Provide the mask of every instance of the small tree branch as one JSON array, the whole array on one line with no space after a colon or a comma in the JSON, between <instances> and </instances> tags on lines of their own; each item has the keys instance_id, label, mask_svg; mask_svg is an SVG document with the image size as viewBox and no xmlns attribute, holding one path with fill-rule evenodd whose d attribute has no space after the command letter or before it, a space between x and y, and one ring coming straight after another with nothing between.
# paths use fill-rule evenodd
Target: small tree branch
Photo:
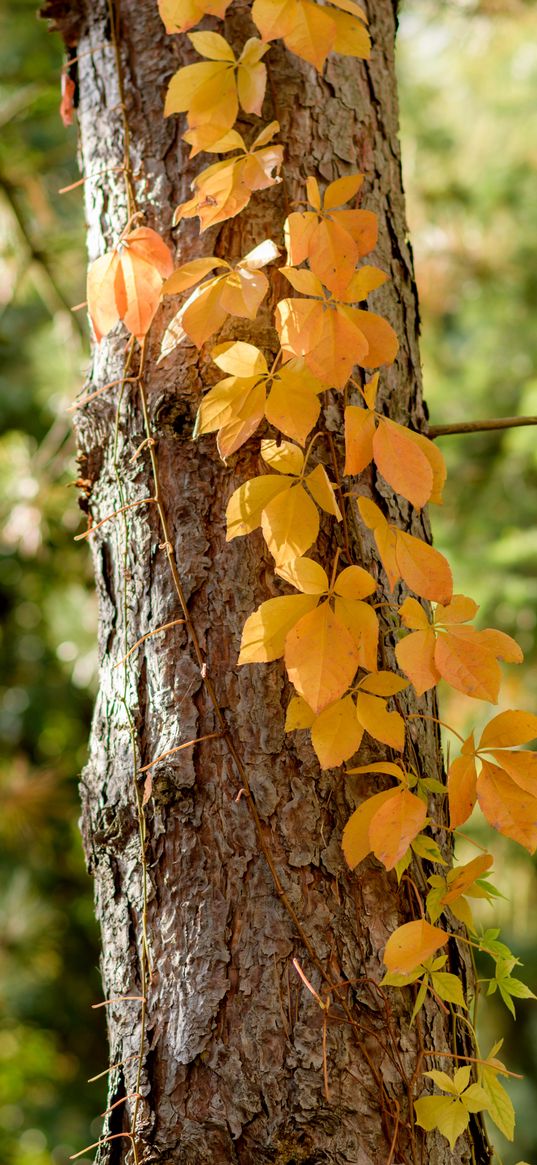
<instances>
[{"instance_id":1,"label":"small tree branch","mask_svg":"<svg viewBox=\"0 0 537 1165\"><path fill-rule=\"evenodd\" d=\"M431 439L446 435L475 433L508 429L513 428L537 425L537 416L525 416L521 417L509 417L458 423L450 425L430 425L427 431L427 436Z\"/></svg>"}]
</instances>

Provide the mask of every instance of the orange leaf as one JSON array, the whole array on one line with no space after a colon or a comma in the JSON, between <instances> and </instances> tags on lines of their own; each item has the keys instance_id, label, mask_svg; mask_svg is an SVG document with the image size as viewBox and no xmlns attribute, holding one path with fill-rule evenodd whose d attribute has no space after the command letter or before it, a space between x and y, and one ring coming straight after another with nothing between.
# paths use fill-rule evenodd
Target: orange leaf
<instances>
[{"instance_id":1,"label":"orange leaf","mask_svg":"<svg viewBox=\"0 0 537 1165\"><path fill-rule=\"evenodd\" d=\"M470 886L486 871L493 865L493 856L487 853L478 856L460 868L450 871L447 876L448 889L442 898L442 903L447 905L464 895Z\"/></svg>"},{"instance_id":2,"label":"orange leaf","mask_svg":"<svg viewBox=\"0 0 537 1165\"><path fill-rule=\"evenodd\" d=\"M356 406L350 405L345 410L345 450L346 456L344 470L345 475L361 473L370 463L373 457L373 439L375 432L375 416L372 411Z\"/></svg>"},{"instance_id":3,"label":"orange leaf","mask_svg":"<svg viewBox=\"0 0 537 1165\"><path fill-rule=\"evenodd\" d=\"M435 650L435 663L443 678L453 687L474 698L486 700L493 703L497 702L501 676L499 667L493 655L483 643L482 634L471 628L458 627L454 630L438 637Z\"/></svg>"},{"instance_id":4,"label":"orange leaf","mask_svg":"<svg viewBox=\"0 0 537 1165\"><path fill-rule=\"evenodd\" d=\"M483 813L490 825L503 835L510 837L532 853L537 849L537 799L518 787L500 768L483 760L482 769L477 782L477 794L479 803Z\"/></svg>"},{"instance_id":5,"label":"orange leaf","mask_svg":"<svg viewBox=\"0 0 537 1165\"><path fill-rule=\"evenodd\" d=\"M87 294L88 310L97 342L112 329L119 320L120 316L116 302L115 287L115 282L119 264L119 255L115 250L100 257L92 263L88 270L87 281Z\"/></svg>"},{"instance_id":6,"label":"orange leaf","mask_svg":"<svg viewBox=\"0 0 537 1165\"><path fill-rule=\"evenodd\" d=\"M391 747L400 751L404 748L405 736L405 723L399 712L389 712L383 699L359 690L357 698L357 713L358 719L364 729L375 739Z\"/></svg>"},{"instance_id":7,"label":"orange leaf","mask_svg":"<svg viewBox=\"0 0 537 1165\"><path fill-rule=\"evenodd\" d=\"M512 747L525 744L537 737L537 716L523 711L507 710L494 717L484 729L479 744L479 749Z\"/></svg>"},{"instance_id":8,"label":"orange leaf","mask_svg":"<svg viewBox=\"0 0 537 1165\"><path fill-rule=\"evenodd\" d=\"M465 822L471 814L475 805L476 797L476 787L477 773L474 755L461 755L450 765L448 776L448 791L451 827L455 828Z\"/></svg>"},{"instance_id":9,"label":"orange leaf","mask_svg":"<svg viewBox=\"0 0 537 1165\"><path fill-rule=\"evenodd\" d=\"M199 215L202 231L241 212L248 203L254 191L268 188L280 182L278 172L281 166L283 154L283 146L266 144L279 129L279 122L273 122L258 136L249 150L238 133L227 149L239 147L242 152L230 158L211 165L196 176L192 183L193 197L175 209L174 226L182 219ZM222 147L221 141L217 146Z\"/></svg>"},{"instance_id":10,"label":"orange leaf","mask_svg":"<svg viewBox=\"0 0 537 1165\"><path fill-rule=\"evenodd\" d=\"M528 751L496 750L491 750L491 754L499 766L511 779L517 785L532 796L537 797L537 753Z\"/></svg>"},{"instance_id":11,"label":"orange leaf","mask_svg":"<svg viewBox=\"0 0 537 1165\"><path fill-rule=\"evenodd\" d=\"M403 925L393 932L388 941L384 953L384 963L389 971L404 974L411 972L447 943L449 935L439 928L431 925L424 918Z\"/></svg>"},{"instance_id":12,"label":"orange leaf","mask_svg":"<svg viewBox=\"0 0 537 1165\"><path fill-rule=\"evenodd\" d=\"M369 828L371 820L378 811L380 807L398 795L398 789L390 789L367 798L352 815L344 828L342 838L342 848L348 864L352 870L367 856L371 849L369 838Z\"/></svg>"},{"instance_id":13,"label":"orange leaf","mask_svg":"<svg viewBox=\"0 0 537 1165\"><path fill-rule=\"evenodd\" d=\"M377 589L377 583L370 573L360 566L350 566L341 571L337 577L334 586L334 592L341 597L353 600L361 600L371 595Z\"/></svg>"},{"instance_id":14,"label":"orange leaf","mask_svg":"<svg viewBox=\"0 0 537 1165\"><path fill-rule=\"evenodd\" d=\"M361 366L367 369L375 369L381 365L393 363L399 348L399 342L391 325L382 317L372 312L356 308L345 308L346 312L356 328L365 336L368 345L367 355L361 358L360 362Z\"/></svg>"},{"instance_id":15,"label":"orange leaf","mask_svg":"<svg viewBox=\"0 0 537 1165\"><path fill-rule=\"evenodd\" d=\"M396 795L380 807L372 818L369 829L369 838L372 851L388 870L392 869L406 852L410 844L420 832L424 825L427 813L426 805L421 799L405 789L396 790Z\"/></svg>"},{"instance_id":16,"label":"orange leaf","mask_svg":"<svg viewBox=\"0 0 537 1165\"><path fill-rule=\"evenodd\" d=\"M428 630L430 626L429 620L426 612L420 603L415 599L409 597L399 606L399 614L405 626L411 630Z\"/></svg>"},{"instance_id":17,"label":"orange leaf","mask_svg":"<svg viewBox=\"0 0 537 1165\"><path fill-rule=\"evenodd\" d=\"M410 634L396 644L395 653L398 665L410 679L419 697L438 683L441 677L434 661L435 643L435 636L433 630L429 627L425 630L420 630Z\"/></svg>"},{"instance_id":18,"label":"orange leaf","mask_svg":"<svg viewBox=\"0 0 537 1165\"><path fill-rule=\"evenodd\" d=\"M450 603L446 605L440 604L437 605L434 613L434 622L435 626L448 626L452 624L459 624L467 622L474 617L478 610L478 605L470 598L461 594L454 594Z\"/></svg>"},{"instance_id":19,"label":"orange leaf","mask_svg":"<svg viewBox=\"0 0 537 1165\"><path fill-rule=\"evenodd\" d=\"M429 460L422 451L407 435L407 429L386 418L380 418L378 427L373 438L373 450L376 464L382 475L395 491L410 501L413 506L420 508L425 505L431 496L433 485L433 473Z\"/></svg>"},{"instance_id":20,"label":"orange leaf","mask_svg":"<svg viewBox=\"0 0 537 1165\"><path fill-rule=\"evenodd\" d=\"M450 567L445 557L427 543L393 526L396 536L395 558L402 577L409 587L422 597L441 602L449 602L452 592L452 576Z\"/></svg>"},{"instance_id":21,"label":"orange leaf","mask_svg":"<svg viewBox=\"0 0 537 1165\"><path fill-rule=\"evenodd\" d=\"M285 647L285 661L290 681L311 707L318 713L345 693L353 679L358 665L358 652L354 641L347 629L333 613L328 603L324 602L315 610L304 616L287 636Z\"/></svg>"}]
</instances>

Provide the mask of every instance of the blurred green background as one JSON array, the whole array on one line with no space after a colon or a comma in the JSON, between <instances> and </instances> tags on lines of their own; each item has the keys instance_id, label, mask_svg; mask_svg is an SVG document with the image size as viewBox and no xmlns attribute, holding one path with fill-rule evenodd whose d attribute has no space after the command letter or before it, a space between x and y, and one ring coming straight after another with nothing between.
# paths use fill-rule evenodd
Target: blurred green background
<instances>
[{"instance_id":1,"label":"blurred green background","mask_svg":"<svg viewBox=\"0 0 537 1165\"><path fill-rule=\"evenodd\" d=\"M0 705L2 808L0 815L0 993L4 1011L0 1033L0 1159L7 1165L66 1165L68 1156L99 1136L104 1087L83 1082L105 1066L103 1015L90 1007L101 996L90 880L85 874L77 828L77 777L84 762L95 679L95 605L87 549L72 542L80 517L74 492L66 488L77 475L67 407L83 383L86 353L80 317L68 309L84 298L85 254L81 190L59 197L58 189L76 180L76 127L65 128L59 118L61 46L35 18L35 0L0 1L0 599L2 618ZM405 182L422 309L425 388L433 423L537 412L537 12L534 4L519 1L407 0L402 6L398 55ZM436 542L451 557L457 588L481 602L481 626L494 625L516 636L527 654L523 684L515 668L509 669L501 706L536 707L537 543L537 432L526 429L501 434L448 437L440 442L451 472L445 505L434 517ZM526 1076L511 1089L519 1115L516 1148L496 1139L505 1164L537 1158L537 1127L534 1118L537 1075L537 1011L534 1004L517 1003L518 1024L492 1000L484 1017L483 1050L503 1035L508 1066ZM537 981L537 884L532 860L512 844L490 839L508 901L494 907L505 939L526 964L522 977L535 988ZM446 695L443 714L458 721L489 718L492 708Z\"/></svg>"}]
</instances>

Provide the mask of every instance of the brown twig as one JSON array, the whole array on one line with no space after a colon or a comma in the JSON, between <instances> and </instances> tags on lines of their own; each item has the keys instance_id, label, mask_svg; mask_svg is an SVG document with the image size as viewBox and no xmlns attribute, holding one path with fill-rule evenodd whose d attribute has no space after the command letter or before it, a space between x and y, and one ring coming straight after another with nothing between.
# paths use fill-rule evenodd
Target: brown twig
<instances>
[{"instance_id":1,"label":"brown twig","mask_svg":"<svg viewBox=\"0 0 537 1165\"><path fill-rule=\"evenodd\" d=\"M447 425L429 426L426 435L433 440L440 436L495 431L537 425L537 416L524 416L522 417L509 417L458 423Z\"/></svg>"}]
</instances>

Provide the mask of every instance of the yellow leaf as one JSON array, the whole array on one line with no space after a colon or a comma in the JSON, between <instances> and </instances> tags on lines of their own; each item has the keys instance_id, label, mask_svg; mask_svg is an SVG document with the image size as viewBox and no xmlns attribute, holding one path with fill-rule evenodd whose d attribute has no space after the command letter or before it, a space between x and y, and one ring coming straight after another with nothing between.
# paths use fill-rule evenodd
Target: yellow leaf
<instances>
[{"instance_id":1,"label":"yellow leaf","mask_svg":"<svg viewBox=\"0 0 537 1165\"><path fill-rule=\"evenodd\" d=\"M239 63L237 73L237 88L240 105L245 112L261 115L266 86L267 74L265 65L261 61L261 57L267 52L267 46L256 38L250 38L244 46Z\"/></svg>"},{"instance_id":2,"label":"yellow leaf","mask_svg":"<svg viewBox=\"0 0 537 1165\"><path fill-rule=\"evenodd\" d=\"M302 450L290 442L283 441L278 444L276 440L266 439L261 442L261 455L263 459L271 468L283 473L297 476L302 472L304 457Z\"/></svg>"},{"instance_id":3,"label":"yellow leaf","mask_svg":"<svg viewBox=\"0 0 537 1165\"><path fill-rule=\"evenodd\" d=\"M375 855L385 866L387 870L393 869L399 860L406 852L411 842L417 837L424 825L427 813L426 806L422 800L407 790L401 789L396 791L396 795L380 807L371 820L369 830L370 847Z\"/></svg>"},{"instance_id":4,"label":"yellow leaf","mask_svg":"<svg viewBox=\"0 0 537 1165\"><path fill-rule=\"evenodd\" d=\"M414 1102L417 1124L427 1131L437 1129L446 1137L452 1150L458 1138L469 1125L469 1113L461 1099L455 1097L441 1096L428 1096L419 1099Z\"/></svg>"},{"instance_id":5,"label":"yellow leaf","mask_svg":"<svg viewBox=\"0 0 537 1165\"><path fill-rule=\"evenodd\" d=\"M211 61L192 64L179 69L170 80L165 102L164 116L186 111L197 112L212 104L214 87L218 86L221 90L224 105L231 101L231 108L225 110L222 121L218 124L233 126L238 109L238 101L236 97L234 73L227 62ZM234 117L229 118L234 108Z\"/></svg>"},{"instance_id":6,"label":"yellow leaf","mask_svg":"<svg viewBox=\"0 0 537 1165\"><path fill-rule=\"evenodd\" d=\"M245 266L252 270L262 268L274 262L280 254L280 250L271 239L265 239L242 258L237 265L237 269Z\"/></svg>"},{"instance_id":7,"label":"yellow leaf","mask_svg":"<svg viewBox=\"0 0 537 1165\"><path fill-rule=\"evenodd\" d=\"M353 16L349 15L345 12L334 12L330 10L336 29L336 37L334 45L334 52L360 59L369 59L371 51L371 43L369 35L365 27Z\"/></svg>"},{"instance_id":8,"label":"yellow leaf","mask_svg":"<svg viewBox=\"0 0 537 1165\"><path fill-rule=\"evenodd\" d=\"M317 714L343 695L353 680L358 663L358 653L354 641L346 628L333 613L328 603L324 602L315 610L305 615L288 635L285 647L285 661L290 681Z\"/></svg>"},{"instance_id":9,"label":"yellow leaf","mask_svg":"<svg viewBox=\"0 0 537 1165\"><path fill-rule=\"evenodd\" d=\"M198 23L204 14L209 14L223 18L230 0L158 0L159 11L168 33L183 33Z\"/></svg>"},{"instance_id":10,"label":"yellow leaf","mask_svg":"<svg viewBox=\"0 0 537 1165\"><path fill-rule=\"evenodd\" d=\"M293 359L282 366L272 380L272 386L266 402L265 415L270 424L303 445L308 435L318 418L320 411L320 404L317 394L323 391L323 385L313 377L302 360Z\"/></svg>"},{"instance_id":11,"label":"yellow leaf","mask_svg":"<svg viewBox=\"0 0 537 1165\"><path fill-rule=\"evenodd\" d=\"M314 176L307 176L306 183L307 195L309 203L313 206L316 211L320 211L321 205L321 197L319 185Z\"/></svg>"},{"instance_id":12,"label":"yellow leaf","mask_svg":"<svg viewBox=\"0 0 537 1165\"><path fill-rule=\"evenodd\" d=\"M359 686L360 690L375 695L387 698L400 692L409 686L407 681L394 673L386 671L378 671L370 675L365 676L360 682Z\"/></svg>"},{"instance_id":13,"label":"yellow leaf","mask_svg":"<svg viewBox=\"0 0 537 1165\"><path fill-rule=\"evenodd\" d=\"M515 1114L512 1102L505 1088L497 1078L497 1074L490 1068L486 1067L480 1071L480 1083L486 1095L488 1104L488 1114L490 1118L508 1140L512 1141L514 1136Z\"/></svg>"},{"instance_id":14,"label":"yellow leaf","mask_svg":"<svg viewBox=\"0 0 537 1165\"><path fill-rule=\"evenodd\" d=\"M335 613L354 639L358 653L358 665L369 672L375 671L377 663L379 628L378 619L374 610L369 604L358 600L337 597L335 601Z\"/></svg>"},{"instance_id":15,"label":"yellow leaf","mask_svg":"<svg viewBox=\"0 0 537 1165\"><path fill-rule=\"evenodd\" d=\"M327 211L341 206L355 196L358 192L363 184L364 176L358 172L338 179L329 184L326 190L324 198L324 209Z\"/></svg>"},{"instance_id":16,"label":"yellow leaf","mask_svg":"<svg viewBox=\"0 0 537 1165\"><path fill-rule=\"evenodd\" d=\"M487 725L483 731L479 744L479 749L512 747L525 744L537 737L537 716L523 711L507 710L494 717Z\"/></svg>"},{"instance_id":17,"label":"yellow leaf","mask_svg":"<svg viewBox=\"0 0 537 1165\"><path fill-rule=\"evenodd\" d=\"M474 755L462 755L450 764L448 776L448 790L451 828L455 828L465 822L473 811L476 799L476 786L477 774Z\"/></svg>"},{"instance_id":18,"label":"yellow leaf","mask_svg":"<svg viewBox=\"0 0 537 1165\"><path fill-rule=\"evenodd\" d=\"M287 709L285 725L285 731L288 732L310 728L316 719L315 714L303 698L299 696L294 696L291 699Z\"/></svg>"},{"instance_id":19,"label":"yellow leaf","mask_svg":"<svg viewBox=\"0 0 537 1165\"><path fill-rule=\"evenodd\" d=\"M197 32L190 33L188 37L195 49L202 56L217 61L235 62L235 56L233 50L224 37L217 33L213 32Z\"/></svg>"},{"instance_id":20,"label":"yellow leaf","mask_svg":"<svg viewBox=\"0 0 537 1165\"><path fill-rule=\"evenodd\" d=\"M417 631L410 634L396 644L395 651L396 660L401 669L409 678L418 696L420 696L438 683L441 677L439 671L435 665L434 656L436 643L433 629L427 626L427 629Z\"/></svg>"},{"instance_id":21,"label":"yellow leaf","mask_svg":"<svg viewBox=\"0 0 537 1165\"><path fill-rule=\"evenodd\" d=\"M283 490L287 490L292 482L290 478L284 476L266 475L248 480L235 490L228 503L226 512L227 524L227 542L236 537L250 533L260 525L262 513L267 504Z\"/></svg>"},{"instance_id":22,"label":"yellow leaf","mask_svg":"<svg viewBox=\"0 0 537 1165\"><path fill-rule=\"evenodd\" d=\"M197 283L217 267L229 267L226 262L215 256L208 256L192 260L175 270L163 285L162 290L163 295L178 294Z\"/></svg>"},{"instance_id":23,"label":"yellow leaf","mask_svg":"<svg viewBox=\"0 0 537 1165\"><path fill-rule=\"evenodd\" d=\"M261 525L265 541L278 566L303 555L316 540L319 530L319 515L316 507L307 494L302 485L296 485L289 490L280 493L267 504L262 513Z\"/></svg>"},{"instance_id":24,"label":"yellow leaf","mask_svg":"<svg viewBox=\"0 0 537 1165\"><path fill-rule=\"evenodd\" d=\"M284 222L284 238L289 264L296 268L309 257L310 237L317 227L319 220L317 214L313 212L296 212L290 214Z\"/></svg>"},{"instance_id":25,"label":"yellow leaf","mask_svg":"<svg viewBox=\"0 0 537 1165\"><path fill-rule=\"evenodd\" d=\"M449 935L439 928L431 925L424 918L403 925L393 932L388 941L384 953L384 962L388 970L403 973L411 972L416 967L421 964L448 942Z\"/></svg>"},{"instance_id":26,"label":"yellow leaf","mask_svg":"<svg viewBox=\"0 0 537 1165\"><path fill-rule=\"evenodd\" d=\"M420 508L424 506L430 498L433 487L433 472L429 461L420 448L407 438L407 429L386 418L380 418L378 427L373 438L373 447L375 462L382 475L395 491L410 501L413 506Z\"/></svg>"},{"instance_id":27,"label":"yellow leaf","mask_svg":"<svg viewBox=\"0 0 537 1165\"><path fill-rule=\"evenodd\" d=\"M239 267L222 281L219 299L219 305L225 312L235 316L251 319L255 319L260 305L269 288L269 281L263 272Z\"/></svg>"},{"instance_id":28,"label":"yellow leaf","mask_svg":"<svg viewBox=\"0 0 537 1165\"><path fill-rule=\"evenodd\" d=\"M221 304L221 296L225 278L221 276L203 283L193 291L181 308L176 319L182 326L186 334L198 348L216 331L220 328L226 319L227 313Z\"/></svg>"},{"instance_id":29,"label":"yellow leaf","mask_svg":"<svg viewBox=\"0 0 537 1165\"><path fill-rule=\"evenodd\" d=\"M284 654L285 642L287 635L297 622L308 612L312 611L317 602L317 597L308 595L292 595L267 600L254 612L247 619L242 632L241 646L238 664L268 662L278 659Z\"/></svg>"},{"instance_id":30,"label":"yellow leaf","mask_svg":"<svg viewBox=\"0 0 537 1165\"><path fill-rule=\"evenodd\" d=\"M406 778L403 769L398 765L392 762L385 761L374 762L347 770L348 774L380 773L392 776L397 780L403 783ZM391 792L394 793L397 791L392 789Z\"/></svg>"},{"instance_id":31,"label":"yellow leaf","mask_svg":"<svg viewBox=\"0 0 537 1165\"><path fill-rule=\"evenodd\" d=\"M377 589L377 583L370 573L360 566L350 566L341 571L337 577L334 586L334 593L342 597L353 600L361 600L371 595Z\"/></svg>"},{"instance_id":32,"label":"yellow leaf","mask_svg":"<svg viewBox=\"0 0 537 1165\"><path fill-rule=\"evenodd\" d=\"M373 457L373 440L376 425L374 413L367 409L352 405L345 408L345 447L346 457L344 469L344 474L348 475L361 473L370 463Z\"/></svg>"},{"instance_id":33,"label":"yellow leaf","mask_svg":"<svg viewBox=\"0 0 537 1165\"><path fill-rule=\"evenodd\" d=\"M293 267L285 266L280 268L280 274L284 275L294 288L301 294L324 298L322 284L320 280L312 271L304 269L296 269Z\"/></svg>"},{"instance_id":34,"label":"yellow leaf","mask_svg":"<svg viewBox=\"0 0 537 1165\"><path fill-rule=\"evenodd\" d=\"M369 828L371 820L381 807L395 797L399 791L395 789L390 789L367 798L353 814L344 828L342 838L342 846L345 858L350 868L354 869L367 855L371 849L369 838Z\"/></svg>"},{"instance_id":35,"label":"yellow leaf","mask_svg":"<svg viewBox=\"0 0 537 1165\"><path fill-rule=\"evenodd\" d=\"M276 574L290 584L303 593L320 595L328 591L328 578L323 568L313 560L305 557L301 557L290 561L281 566L276 568Z\"/></svg>"},{"instance_id":36,"label":"yellow leaf","mask_svg":"<svg viewBox=\"0 0 537 1165\"><path fill-rule=\"evenodd\" d=\"M334 44L336 33L334 21L328 14L328 10L306 0L297 0L293 24L283 39L287 49L315 66L318 71L322 71L327 56Z\"/></svg>"},{"instance_id":37,"label":"yellow leaf","mask_svg":"<svg viewBox=\"0 0 537 1165\"><path fill-rule=\"evenodd\" d=\"M352 756L360 748L363 732L357 721L354 704L350 695L342 698L324 709L316 718L312 726L311 733L312 744L322 769L337 767Z\"/></svg>"},{"instance_id":38,"label":"yellow leaf","mask_svg":"<svg viewBox=\"0 0 537 1165\"><path fill-rule=\"evenodd\" d=\"M235 377L229 377L215 384L206 395L200 404L194 435L196 437L222 428L243 414L243 409L249 411L253 410L260 419L263 414L264 396L264 388L254 377L239 379ZM255 391L260 388L260 395Z\"/></svg>"},{"instance_id":39,"label":"yellow leaf","mask_svg":"<svg viewBox=\"0 0 537 1165\"><path fill-rule=\"evenodd\" d=\"M477 795L480 807L489 824L503 835L511 838L533 853L537 847L537 798L518 787L506 774L502 769L483 760L482 769L477 781Z\"/></svg>"},{"instance_id":40,"label":"yellow leaf","mask_svg":"<svg viewBox=\"0 0 537 1165\"><path fill-rule=\"evenodd\" d=\"M430 626L426 611L416 599L409 597L399 606L399 614L405 626L411 630L428 630Z\"/></svg>"},{"instance_id":41,"label":"yellow leaf","mask_svg":"<svg viewBox=\"0 0 537 1165\"><path fill-rule=\"evenodd\" d=\"M404 748L405 734L405 722L398 712L388 712L385 701L376 696L359 691L357 698L357 713L358 719L362 726L373 738L386 744L395 749L400 751Z\"/></svg>"},{"instance_id":42,"label":"yellow leaf","mask_svg":"<svg viewBox=\"0 0 537 1165\"><path fill-rule=\"evenodd\" d=\"M308 475L304 480L310 492L320 508L340 521L342 517L341 512L337 503L333 485L329 479L323 466L319 463Z\"/></svg>"},{"instance_id":43,"label":"yellow leaf","mask_svg":"<svg viewBox=\"0 0 537 1165\"><path fill-rule=\"evenodd\" d=\"M461 594L457 594L452 597L451 601L448 605L437 604L434 614L434 620L435 626L448 626L452 624L458 624L466 622L473 618L478 610L478 605L470 598Z\"/></svg>"},{"instance_id":44,"label":"yellow leaf","mask_svg":"<svg viewBox=\"0 0 537 1165\"><path fill-rule=\"evenodd\" d=\"M354 273L340 299L347 303L356 303L364 301L370 293L380 287L389 279L388 275L376 267L365 265L358 271Z\"/></svg>"},{"instance_id":45,"label":"yellow leaf","mask_svg":"<svg viewBox=\"0 0 537 1165\"><path fill-rule=\"evenodd\" d=\"M285 36L288 30L292 29L296 16L297 0L255 0L251 14L253 21L261 33L264 41L269 41Z\"/></svg>"},{"instance_id":46,"label":"yellow leaf","mask_svg":"<svg viewBox=\"0 0 537 1165\"><path fill-rule=\"evenodd\" d=\"M258 348L251 344L243 341L233 341L221 344L212 349L211 357L220 369L234 377L243 378L248 378L269 373L265 358Z\"/></svg>"}]
</instances>

